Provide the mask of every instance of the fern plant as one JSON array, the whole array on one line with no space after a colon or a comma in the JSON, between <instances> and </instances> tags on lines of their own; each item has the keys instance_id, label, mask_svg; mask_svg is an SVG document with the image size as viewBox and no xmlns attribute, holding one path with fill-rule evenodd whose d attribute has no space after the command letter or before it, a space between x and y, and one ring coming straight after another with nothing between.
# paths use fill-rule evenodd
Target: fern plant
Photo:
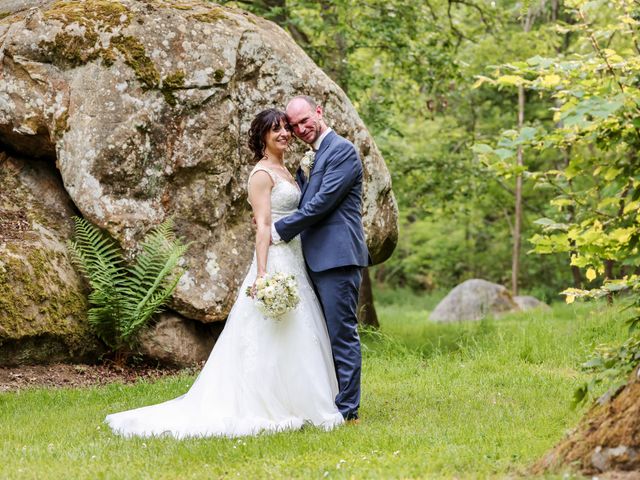
<instances>
[{"instance_id":1,"label":"fern plant","mask_svg":"<svg viewBox=\"0 0 640 480\"><path fill-rule=\"evenodd\" d=\"M136 348L140 331L157 312L161 311L175 288L183 272L176 271L175 266L189 247L174 235L172 219L167 220L146 235L141 244L142 249L132 265L127 265L119 247L107 234L86 220L74 216L74 240L67 243L73 262L88 280L91 288L89 299L88 321L96 334L115 354L117 363L123 363L129 354Z\"/></svg>"}]
</instances>

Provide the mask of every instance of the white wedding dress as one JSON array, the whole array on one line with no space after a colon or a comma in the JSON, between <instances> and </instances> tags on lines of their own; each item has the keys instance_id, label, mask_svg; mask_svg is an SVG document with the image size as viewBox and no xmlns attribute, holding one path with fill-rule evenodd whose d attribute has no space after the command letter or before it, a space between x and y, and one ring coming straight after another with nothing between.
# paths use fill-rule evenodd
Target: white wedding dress
<instances>
[{"instance_id":1,"label":"white wedding dress","mask_svg":"<svg viewBox=\"0 0 640 480\"><path fill-rule=\"evenodd\" d=\"M295 275L298 283L300 301L297 307L276 321L265 318L243 291L255 281L257 268L255 256L222 332L200 374L186 394L163 403L109 415L104 419L114 432L126 436L170 435L176 438L216 436L233 437L300 428L307 423L329 430L345 421L334 404L338 388L327 330L322 311L307 274L299 236L290 242L269 246L267 273L282 272ZM272 221L296 211L300 196L298 187L264 167L255 167L249 178L257 171L265 170L275 183L271 193Z\"/></svg>"}]
</instances>

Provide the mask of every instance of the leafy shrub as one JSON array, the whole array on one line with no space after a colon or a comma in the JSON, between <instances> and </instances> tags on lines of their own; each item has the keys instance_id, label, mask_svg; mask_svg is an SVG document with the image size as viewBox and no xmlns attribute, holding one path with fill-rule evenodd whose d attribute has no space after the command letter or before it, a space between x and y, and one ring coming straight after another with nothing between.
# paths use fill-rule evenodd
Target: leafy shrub
<instances>
[{"instance_id":1,"label":"leafy shrub","mask_svg":"<svg viewBox=\"0 0 640 480\"><path fill-rule=\"evenodd\" d=\"M183 272L174 271L179 260L189 247L173 234L173 222L168 219L145 236L141 244L141 251L132 265L127 265L120 248L107 234L86 220L74 216L74 240L67 243L74 263L88 280L91 288L89 299L91 307L88 312L88 320L96 335L115 353L117 362L122 363L136 347L139 333L155 313L160 311L174 290Z\"/></svg>"},{"instance_id":2,"label":"leafy shrub","mask_svg":"<svg viewBox=\"0 0 640 480\"><path fill-rule=\"evenodd\" d=\"M597 1L575 0L564 5L573 20L557 26L557 30L573 37L572 53L549 58L537 56L498 68L493 78L482 77L479 83L486 81L500 88L519 85L548 99L554 122L552 126L539 125L504 131L493 147L477 143L475 150L481 160L502 175L514 175L519 172L513 160L521 147L539 154L555 154L559 162L551 169L524 172L540 191L555 191L556 197L550 202L556 209L536 222L542 229L531 238L535 252L542 254L564 254L568 257L576 279L574 287L563 290L568 304L579 298L596 299L604 297L611 303L615 297L623 297L627 313L619 312L617 316L622 322L628 314L629 333L626 340L616 345L600 346L584 368L594 374L592 381L580 387L575 393L577 403L592 398L599 385L609 387L611 395L628 382L631 373L640 362L640 225L638 214L640 207L640 177L638 173L638 153L640 149L639 91L640 64L637 47L640 41L640 25L635 5L619 0L605 3ZM608 14L606 21L599 16L605 4Z\"/></svg>"}]
</instances>

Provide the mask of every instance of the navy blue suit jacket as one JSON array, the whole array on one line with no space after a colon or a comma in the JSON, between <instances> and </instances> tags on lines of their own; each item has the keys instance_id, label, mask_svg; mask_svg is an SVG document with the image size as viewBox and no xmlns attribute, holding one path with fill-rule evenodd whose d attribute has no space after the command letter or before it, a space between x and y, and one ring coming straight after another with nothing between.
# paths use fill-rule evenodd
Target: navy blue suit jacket
<instances>
[{"instance_id":1,"label":"navy blue suit jacket","mask_svg":"<svg viewBox=\"0 0 640 480\"><path fill-rule=\"evenodd\" d=\"M365 267L371 263L364 235L361 207L363 168L357 152L352 143L332 131L324 138L315 156L315 161L307 181L299 169L296 177L302 193L298 211L278 221L273 225L283 241L289 241L297 235L301 233L303 251L307 264L312 271L319 272L338 267L351 266Z\"/></svg>"}]
</instances>

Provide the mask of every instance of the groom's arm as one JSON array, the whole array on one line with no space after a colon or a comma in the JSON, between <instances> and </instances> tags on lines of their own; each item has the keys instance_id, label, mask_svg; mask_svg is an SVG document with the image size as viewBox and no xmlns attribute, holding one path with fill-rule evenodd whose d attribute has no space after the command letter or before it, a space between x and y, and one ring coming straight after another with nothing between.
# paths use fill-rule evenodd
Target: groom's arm
<instances>
[{"instance_id":1,"label":"groom's arm","mask_svg":"<svg viewBox=\"0 0 640 480\"><path fill-rule=\"evenodd\" d=\"M278 221L274 225L275 230L282 240L289 241L305 229L320 221L333 211L336 206L343 200L355 183L362 176L362 167L354 148L350 143L345 143L340 150L328 159L319 191L298 211ZM275 237L274 242L279 241Z\"/></svg>"}]
</instances>

